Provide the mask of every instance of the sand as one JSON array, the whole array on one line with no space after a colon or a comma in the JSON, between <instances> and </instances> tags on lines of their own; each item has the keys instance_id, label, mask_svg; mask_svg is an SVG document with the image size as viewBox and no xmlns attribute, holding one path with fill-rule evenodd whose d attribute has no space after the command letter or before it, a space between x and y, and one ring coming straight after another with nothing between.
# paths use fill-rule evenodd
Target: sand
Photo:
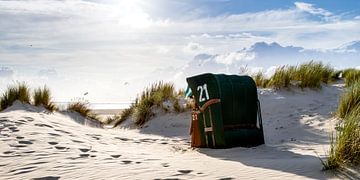
<instances>
[{"instance_id":1,"label":"sand","mask_svg":"<svg viewBox=\"0 0 360 180\"><path fill-rule=\"evenodd\" d=\"M262 107L264 130L266 144L257 147L249 148L240 147L227 149L194 149L189 147L189 137L188 133L190 118L190 112L166 114L159 110L153 119L141 129L134 128L131 121L125 122L121 128L111 129L96 128L97 124L83 119L75 114L63 113L48 113L43 109L17 103L0 114L0 179L29 179L33 178L64 179L338 179L332 172L323 172L320 158L324 158L329 148L329 137L332 132L337 121L333 116L338 104L339 95L344 88L340 85L323 86L322 90L297 89L277 91L266 89L259 90L259 97Z\"/></svg>"}]
</instances>

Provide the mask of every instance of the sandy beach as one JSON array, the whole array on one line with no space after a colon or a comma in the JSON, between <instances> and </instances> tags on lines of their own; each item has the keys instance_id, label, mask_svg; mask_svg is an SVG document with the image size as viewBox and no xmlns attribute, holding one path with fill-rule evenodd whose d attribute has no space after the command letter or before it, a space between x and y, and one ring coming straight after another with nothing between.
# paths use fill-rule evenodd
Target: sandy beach
<instances>
[{"instance_id":1,"label":"sandy beach","mask_svg":"<svg viewBox=\"0 0 360 180\"><path fill-rule=\"evenodd\" d=\"M34 178L63 179L338 179L332 172L323 172L320 158L324 158L329 148L329 136L333 132L336 121L332 115L338 104L339 94L343 89L341 85L323 86L321 90L303 90L298 89L275 91L270 89L259 89L259 96L262 106L265 140L266 144L257 147L247 148L240 147L225 149L191 149L188 135L190 118L190 111L178 114L158 111L153 119L140 129L134 128L131 122L124 122L119 128L111 129L94 128L79 117L58 112L48 113L44 109L18 103L0 113L0 179L30 179Z\"/></svg>"}]
</instances>

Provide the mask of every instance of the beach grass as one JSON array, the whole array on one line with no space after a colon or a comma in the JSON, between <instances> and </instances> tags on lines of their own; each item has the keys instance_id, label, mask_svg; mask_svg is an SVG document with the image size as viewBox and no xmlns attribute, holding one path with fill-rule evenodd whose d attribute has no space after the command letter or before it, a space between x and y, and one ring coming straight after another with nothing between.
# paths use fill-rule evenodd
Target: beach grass
<instances>
[{"instance_id":1,"label":"beach grass","mask_svg":"<svg viewBox=\"0 0 360 180\"><path fill-rule=\"evenodd\" d=\"M283 88L287 88L290 86L290 82L292 78L292 73L289 71L293 71L294 68L289 66L284 66L277 68L275 72L271 77L269 81L268 86L271 87L278 89Z\"/></svg>"},{"instance_id":2,"label":"beach grass","mask_svg":"<svg viewBox=\"0 0 360 180\"><path fill-rule=\"evenodd\" d=\"M163 102L169 100L174 100L175 98L175 89L173 84L171 83L165 83L161 81L154 83L148 88L147 88L142 92L140 97L138 97L134 105L134 108L132 112L132 115L134 119L134 123L139 126L141 126L151 118L154 114L152 111L152 107L155 106L162 107Z\"/></svg>"},{"instance_id":3,"label":"beach grass","mask_svg":"<svg viewBox=\"0 0 360 180\"><path fill-rule=\"evenodd\" d=\"M354 69L347 69L343 71L343 76L345 80L345 84L346 86L350 86L360 79L360 70Z\"/></svg>"},{"instance_id":4,"label":"beach grass","mask_svg":"<svg viewBox=\"0 0 360 180\"><path fill-rule=\"evenodd\" d=\"M112 117L111 118L113 119L114 123L113 127L115 127L119 125L131 116L134 110L134 107L136 106L132 105L130 107L123 110L119 115L115 115Z\"/></svg>"},{"instance_id":5,"label":"beach grass","mask_svg":"<svg viewBox=\"0 0 360 180\"><path fill-rule=\"evenodd\" d=\"M350 114L350 112L358 106L360 105L360 80L356 82L352 84L352 85L345 89L345 92L342 94L339 102L338 111L337 113L340 118L345 118L346 115Z\"/></svg>"},{"instance_id":6,"label":"beach grass","mask_svg":"<svg viewBox=\"0 0 360 180\"><path fill-rule=\"evenodd\" d=\"M70 111L76 112L80 114L81 116L92 119L96 120L100 122L102 122L98 116L94 113L91 110L89 106L89 102L81 99L79 99L69 103L67 106L67 110Z\"/></svg>"},{"instance_id":7,"label":"beach grass","mask_svg":"<svg viewBox=\"0 0 360 180\"><path fill-rule=\"evenodd\" d=\"M329 157L327 161L324 166L324 169L334 169L347 164L356 165L356 166L360 164L360 102L360 81L358 80L353 84L349 87L346 90L342 95L339 104L338 115L342 120L337 128L336 141L331 141L331 145L330 150Z\"/></svg>"},{"instance_id":8,"label":"beach grass","mask_svg":"<svg viewBox=\"0 0 360 180\"><path fill-rule=\"evenodd\" d=\"M148 87L144 89L140 95L136 98L135 103L128 108L124 110L121 114L116 116L114 127L117 126L130 117L131 117L135 124L140 127L150 120L155 114L152 110L157 107L161 108L165 113L170 112L172 107L174 111L179 113L185 110L180 104L179 98L185 93L182 91L176 91L173 83L159 81L152 84ZM171 106L165 105L164 106L165 102L173 105Z\"/></svg>"},{"instance_id":9,"label":"beach grass","mask_svg":"<svg viewBox=\"0 0 360 180\"><path fill-rule=\"evenodd\" d=\"M270 80L266 78L263 72L260 72L256 73L253 77L253 78L257 86L260 87L265 88L269 86L269 84Z\"/></svg>"},{"instance_id":10,"label":"beach grass","mask_svg":"<svg viewBox=\"0 0 360 180\"><path fill-rule=\"evenodd\" d=\"M252 76L258 87L269 88L273 88L277 89L288 88L291 86L296 86L302 88L321 88L321 82L326 84L334 80L336 76L335 70L328 65L325 65L321 62L310 61L296 66L284 66L278 67L273 75L269 78L265 78L264 73L260 72Z\"/></svg>"},{"instance_id":11,"label":"beach grass","mask_svg":"<svg viewBox=\"0 0 360 180\"><path fill-rule=\"evenodd\" d=\"M30 103L31 99L30 94L30 89L26 83L24 82L20 83L17 83L17 85L14 85L8 86L7 90L6 90L0 98L0 110L3 110L10 106L17 100L23 103L31 104Z\"/></svg>"},{"instance_id":12,"label":"beach grass","mask_svg":"<svg viewBox=\"0 0 360 180\"><path fill-rule=\"evenodd\" d=\"M34 90L33 97L34 105L37 106L42 106L52 112L56 110L57 110L57 108L55 104L51 101L51 93L50 89L45 86L42 88L38 88Z\"/></svg>"}]
</instances>

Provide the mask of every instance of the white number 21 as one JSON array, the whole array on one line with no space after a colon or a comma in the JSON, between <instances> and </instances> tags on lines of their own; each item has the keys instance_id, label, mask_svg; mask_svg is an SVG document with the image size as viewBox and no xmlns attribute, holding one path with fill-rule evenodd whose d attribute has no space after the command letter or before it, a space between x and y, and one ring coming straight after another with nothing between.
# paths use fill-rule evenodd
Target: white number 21
<instances>
[{"instance_id":1,"label":"white number 21","mask_svg":"<svg viewBox=\"0 0 360 180\"><path fill-rule=\"evenodd\" d=\"M203 84L205 85L199 86L197 87L197 91L200 93L199 98L199 102L201 102L205 101L209 99L209 96L207 88L207 84Z\"/></svg>"}]
</instances>

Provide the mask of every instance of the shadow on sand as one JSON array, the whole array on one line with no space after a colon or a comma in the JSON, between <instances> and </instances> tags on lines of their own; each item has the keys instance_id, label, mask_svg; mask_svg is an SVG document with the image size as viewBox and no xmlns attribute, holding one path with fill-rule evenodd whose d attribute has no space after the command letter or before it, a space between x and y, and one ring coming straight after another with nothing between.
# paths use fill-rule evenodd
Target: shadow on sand
<instances>
[{"instance_id":1,"label":"shadow on sand","mask_svg":"<svg viewBox=\"0 0 360 180\"><path fill-rule=\"evenodd\" d=\"M245 165L254 167L267 169L289 173L304 177L304 178L319 179L327 179L333 176L333 173L327 172L322 171L322 166L321 162L318 157L309 155L304 155L295 153L288 150L284 150L278 147L273 147L265 145L263 145L253 148L244 148L240 147L227 149L200 149L199 152L211 157L221 159L221 160L238 162Z\"/></svg>"}]
</instances>

